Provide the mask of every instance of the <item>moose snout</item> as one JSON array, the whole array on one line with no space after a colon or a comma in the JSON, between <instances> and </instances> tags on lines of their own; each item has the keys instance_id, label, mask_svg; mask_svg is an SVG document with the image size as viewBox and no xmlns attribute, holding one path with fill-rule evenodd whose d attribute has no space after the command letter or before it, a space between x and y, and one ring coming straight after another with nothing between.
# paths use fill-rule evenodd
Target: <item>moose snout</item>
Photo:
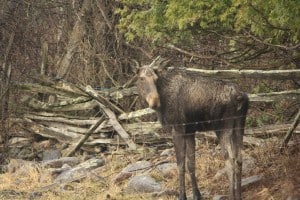
<instances>
[{"instance_id":1,"label":"moose snout","mask_svg":"<svg viewBox=\"0 0 300 200\"><path fill-rule=\"evenodd\" d=\"M158 94L149 94L146 99L147 102L150 108L155 109L157 109L161 106L160 101Z\"/></svg>"}]
</instances>

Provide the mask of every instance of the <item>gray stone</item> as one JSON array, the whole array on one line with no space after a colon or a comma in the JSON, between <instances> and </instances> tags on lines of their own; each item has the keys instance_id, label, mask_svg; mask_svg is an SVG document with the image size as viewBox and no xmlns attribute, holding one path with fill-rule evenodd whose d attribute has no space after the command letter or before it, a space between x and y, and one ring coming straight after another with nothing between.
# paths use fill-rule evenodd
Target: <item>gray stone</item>
<instances>
[{"instance_id":1,"label":"gray stone","mask_svg":"<svg viewBox=\"0 0 300 200\"><path fill-rule=\"evenodd\" d=\"M131 192L140 193L147 193L160 192L162 189L160 183L156 182L151 176L147 175L139 175L131 178L128 182L127 191Z\"/></svg>"},{"instance_id":2,"label":"gray stone","mask_svg":"<svg viewBox=\"0 0 300 200\"><path fill-rule=\"evenodd\" d=\"M256 161L253 157L249 156L244 156L243 159L242 172L244 175L248 173L255 167ZM227 168L225 167L223 168L218 171L217 172L214 177L214 179L217 179L224 175L226 175L226 172Z\"/></svg>"},{"instance_id":3,"label":"gray stone","mask_svg":"<svg viewBox=\"0 0 300 200\"><path fill-rule=\"evenodd\" d=\"M175 155L174 149L172 148L170 149L166 149L161 152L160 156L170 156Z\"/></svg>"},{"instance_id":4,"label":"gray stone","mask_svg":"<svg viewBox=\"0 0 300 200\"><path fill-rule=\"evenodd\" d=\"M173 172L177 170L177 164L175 163L164 163L162 164L157 166L157 169L162 172L162 173L164 176L168 176L172 175Z\"/></svg>"},{"instance_id":5,"label":"gray stone","mask_svg":"<svg viewBox=\"0 0 300 200\"><path fill-rule=\"evenodd\" d=\"M56 149L51 149L43 151L42 156L42 161L47 161L57 159L59 159L62 155L60 151Z\"/></svg>"},{"instance_id":6,"label":"gray stone","mask_svg":"<svg viewBox=\"0 0 300 200\"><path fill-rule=\"evenodd\" d=\"M256 159L250 156L244 156L243 159L243 163L242 167L243 171L243 174L249 173L253 168L255 168L256 163Z\"/></svg>"},{"instance_id":7,"label":"gray stone","mask_svg":"<svg viewBox=\"0 0 300 200\"><path fill-rule=\"evenodd\" d=\"M117 184L129 178L133 175L133 173L127 172L122 172L118 173L114 178L113 181L116 185Z\"/></svg>"},{"instance_id":8,"label":"gray stone","mask_svg":"<svg viewBox=\"0 0 300 200\"><path fill-rule=\"evenodd\" d=\"M59 175L58 175L54 181L55 182L60 182L71 181L85 175L91 170L104 165L105 163L104 159L102 159L92 158L68 170L64 171Z\"/></svg>"},{"instance_id":9,"label":"gray stone","mask_svg":"<svg viewBox=\"0 0 300 200\"><path fill-rule=\"evenodd\" d=\"M257 182L261 180L262 179L262 175L257 175L253 176L242 179L242 187L245 187L249 185Z\"/></svg>"},{"instance_id":10,"label":"gray stone","mask_svg":"<svg viewBox=\"0 0 300 200\"><path fill-rule=\"evenodd\" d=\"M213 198L213 200L227 200L228 198L228 196L226 195L215 195Z\"/></svg>"},{"instance_id":11,"label":"gray stone","mask_svg":"<svg viewBox=\"0 0 300 200\"><path fill-rule=\"evenodd\" d=\"M300 200L300 194L293 194L295 195L291 195L286 199L289 200Z\"/></svg>"},{"instance_id":12,"label":"gray stone","mask_svg":"<svg viewBox=\"0 0 300 200\"><path fill-rule=\"evenodd\" d=\"M134 172L141 170L145 170L149 169L152 165L149 161L138 161L138 162L131 164L130 164L123 169L122 172L126 173L131 172L133 173Z\"/></svg>"},{"instance_id":13,"label":"gray stone","mask_svg":"<svg viewBox=\"0 0 300 200\"><path fill-rule=\"evenodd\" d=\"M74 166L80 163L80 159L76 157L63 157L61 158L47 161L46 160L43 164L44 167L59 168L63 166L65 164L67 164L71 166Z\"/></svg>"}]
</instances>

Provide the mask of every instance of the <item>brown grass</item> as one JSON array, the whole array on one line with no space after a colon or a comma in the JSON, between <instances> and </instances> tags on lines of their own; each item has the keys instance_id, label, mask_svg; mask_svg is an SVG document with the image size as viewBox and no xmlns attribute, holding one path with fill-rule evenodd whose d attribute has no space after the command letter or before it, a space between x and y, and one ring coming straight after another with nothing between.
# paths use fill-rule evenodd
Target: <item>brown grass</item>
<instances>
[{"instance_id":1,"label":"brown grass","mask_svg":"<svg viewBox=\"0 0 300 200\"><path fill-rule=\"evenodd\" d=\"M39 188L51 184L51 176L45 172L46 170L41 168L37 165L27 164L13 172L6 173L0 175L0 199L27 199L34 194L41 199L63 199L68 200L79 199L120 200L138 199L145 200L151 199L170 200L176 200L175 196L166 196L155 198L148 194L130 194L126 193L126 188L127 180L117 184L113 183L113 179L118 172L129 163L142 159L143 155L137 156L137 154L131 155L121 155L107 156L107 163L103 168L82 181L69 183L64 185L51 187L45 191L39 193ZM243 199L248 200L256 199L261 200L280 200L285 199L292 194L300 194L300 149L299 145L295 145L281 155L279 152L278 143L269 142L265 147L260 147L251 149L247 149L243 152L255 158L257 162L256 166L247 174L243 177L262 174L264 178L259 182L249 186L243 189ZM221 177L217 180L213 178L217 171L223 168L224 164L221 154L217 153L212 146L200 144L197 148L197 176L199 181L200 189L204 194L226 194L228 187L226 176ZM177 172L165 178L157 169L153 168L150 173L153 178L161 182L164 189L177 189ZM190 188L189 177L187 176L187 187ZM172 156L171 160L175 162L175 158ZM149 161L157 162L158 158L154 160ZM192 190L188 190L189 196Z\"/></svg>"}]
</instances>

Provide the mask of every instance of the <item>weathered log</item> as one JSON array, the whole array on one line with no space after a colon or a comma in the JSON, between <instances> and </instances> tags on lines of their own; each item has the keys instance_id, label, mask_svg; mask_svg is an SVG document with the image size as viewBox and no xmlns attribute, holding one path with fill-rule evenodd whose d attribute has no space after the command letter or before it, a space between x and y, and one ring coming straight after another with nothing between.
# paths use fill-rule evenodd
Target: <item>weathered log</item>
<instances>
[{"instance_id":1,"label":"weathered log","mask_svg":"<svg viewBox=\"0 0 300 200\"><path fill-rule=\"evenodd\" d=\"M85 119L84 118L80 119L74 119L68 116L62 116L58 115L46 116L37 115L37 113L33 114L25 114L24 117L29 119L38 121L47 122L56 122L63 123L69 125L83 126L87 126L95 124L101 118L95 118L93 117Z\"/></svg>"},{"instance_id":2,"label":"weathered log","mask_svg":"<svg viewBox=\"0 0 300 200\"><path fill-rule=\"evenodd\" d=\"M113 100L117 100L122 99L125 97L127 97L131 96L136 95L138 94L137 89L136 87L133 87L129 88L124 88L120 90L120 89L116 91L109 93L108 94L102 91L99 91L99 93L105 95L103 96L107 96L113 99Z\"/></svg>"},{"instance_id":3,"label":"weathered log","mask_svg":"<svg viewBox=\"0 0 300 200\"><path fill-rule=\"evenodd\" d=\"M42 125L38 124L33 121L29 119L25 119L28 123L28 125L23 127L25 129L36 134L38 134L44 137L51 138L55 139L61 142L70 144L71 143L78 140L81 136L78 134L73 133L65 131L62 131L58 129L51 127L46 127Z\"/></svg>"},{"instance_id":4,"label":"weathered log","mask_svg":"<svg viewBox=\"0 0 300 200\"><path fill-rule=\"evenodd\" d=\"M27 105L32 108L37 110L46 111L60 112L71 111L90 110L95 108L96 106L97 108L97 104L95 101L88 99L90 100L82 98L79 99L83 101L81 102L77 101L65 102L52 104L48 103L45 103L33 98L29 97L27 99L23 101L27 102ZM76 102L76 104L73 103Z\"/></svg>"},{"instance_id":5,"label":"weathered log","mask_svg":"<svg viewBox=\"0 0 300 200\"><path fill-rule=\"evenodd\" d=\"M120 117L117 117L121 120L127 120L141 117L147 115L155 113L156 112L152 109L150 108L147 108L143 109L135 111L128 113L124 113L118 116Z\"/></svg>"},{"instance_id":6,"label":"weathered log","mask_svg":"<svg viewBox=\"0 0 300 200\"><path fill-rule=\"evenodd\" d=\"M275 80L273 79L282 80L293 80L291 79L299 80L300 78L300 69L280 70L241 70L237 69L225 70L209 70L205 69L187 68L182 68L187 70L188 71L195 72L200 74L203 76L211 77L215 77L227 79L240 78L259 78L270 79Z\"/></svg>"},{"instance_id":7,"label":"weathered log","mask_svg":"<svg viewBox=\"0 0 300 200\"><path fill-rule=\"evenodd\" d=\"M83 135L84 134L88 131L88 128L80 127L79 127L75 125L71 125L63 123L56 122L44 121L37 121L38 123L47 127L53 127L61 131L64 131L71 132ZM86 120L81 120L84 121Z\"/></svg>"},{"instance_id":8,"label":"weathered log","mask_svg":"<svg viewBox=\"0 0 300 200\"><path fill-rule=\"evenodd\" d=\"M63 82L57 82L53 81L52 84L44 85L41 83L18 83L17 86L18 88L23 90L24 91L32 93L43 93L59 95L70 97L76 97L83 96L83 95L80 91L73 89L70 88L68 84L64 84Z\"/></svg>"},{"instance_id":9,"label":"weathered log","mask_svg":"<svg viewBox=\"0 0 300 200\"><path fill-rule=\"evenodd\" d=\"M255 102L270 102L277 101L285 99L290 100L296 100L300 101L300 89L296 89L298 90L292 90L277 92L263 93L253 94L249 94L250 101Z\"/></svg>"},{"instance_id":10,"label":"weathered log","mask_svg":"<svg viewBox=\"0 0 300 200\"><path fill-rule=\"evenodd\" d=\"M68 157L73 155L87 140L92 133L102 124L105 119L104 115L103 115L96 124L91 127L84 136L85 137L82 137L73 147L72 145L70 151L66 153L67 158Z\"/></svg>"},{"instance_id":11,"label":"weathered log","mask_svg":"<svg viewBox=\"0 0 300 200\"><path fill-rule=\"evenodd\" d=\"M290 126L291 128L292 124L277 124L279 125L274 124L272 125L266 125L262 127L254 128L249 128L245 130L245 135L252 136L250 137L268 138L276 135L277 136L281 135L281 136L285 134L289 128ZM297 129L293 131L300 133L300 128Z\"/></svg>"},{"instance_id":12,"label":"weathered log","mask_svg":"<svg viewBox=\"0 0 300 200\"><path fill-rule=\"evenodd\" d=\"M8 144L9 147L14 147L12 148L21 147L28 146L32 144L31 142L32 142L30 138L20 137L11 137L13 138L9 139Z\"/></svg>"},{"instance_id":13,"label":"weathered log","mask_svg":"<svg viewBox=\"0 0 300 200\"><path fill-rule=\"evenodd\" d=\"M103 111L109 118L110 123L118 133L123 140L128 144L129 148L134 150L136 149L136 145L135 144L130 138L130 137L120 124L117 119L116 115L107 107L102 104L103 102L103 98L99 98L100 95L95 92L91 87L87 86L85 90L85 92L91 96L96 100L98 101L100 107Z\"/></svg>"},{"instance_id":14,"label":"weathered log","mask_svg":"<svg viewBox=\"0 0 300 200\"><path fill-rule=\"evenodd\" d=\"M162 127L160 123L158 122L140 122L136 123L124 124L124 127L126 131L130 132L132 136L143 135L151 133L155 133L161 129Z\"/></svg>"}]
</instances>

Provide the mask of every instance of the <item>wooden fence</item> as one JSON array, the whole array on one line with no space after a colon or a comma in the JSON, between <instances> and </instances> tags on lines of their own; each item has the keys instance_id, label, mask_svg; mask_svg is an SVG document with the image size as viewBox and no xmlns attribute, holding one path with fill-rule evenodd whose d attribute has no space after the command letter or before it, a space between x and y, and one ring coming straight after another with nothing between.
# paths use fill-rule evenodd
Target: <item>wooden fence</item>
<instances>
[{"instance_id":1,"label":"wooden fence","mask_svg":"<svg viewBox=\"0 0 300 200\"><path fill-rule=\"evenodd\" d=\"M68 144L68 148L64 151L65 155L71 155L80 148L84 150L96 151L94 146L125 145L132 149L137 149L136 144L147 145L171 145L171 139L169 136L163 137L156 133L161 127L159 123L155 122L143 122L138 118L155 113L154 111L148 108L127 113L117 106L114 102L122 101L137 94L136 87L122 88L121 89L113 88L106 90L96 90L88 86L84 87L76 85L60 80L52 80L47 77L42 77L35 83L28 83L16 84L15 86L22 90L26 95L21 101L29 110L21 117L12 118L13 123L30 133L40 135L47 138L52 138L62 143ZM185 69L206 76L211 76L225 78L241 78L245 77L279 79L293 79L300 80L300 70L275 70L271 71L249 70L211 70ZM254 129L246 129L245 144L252 145L261 145L263 142L261 138L253 137L255 135L264 135L278 133L285 133L291 125L289 124L283 124ZM300 89L287 91L256 94L249 94L250 102L270 102L285 99L294 100L300 102ZM98 116L93 116L85 115L79 116L77 112L99 109L101 114ZM26 138L16 136L9 141L11 145L26 141ZM199 133L199 135L204 135L209 138L214 138L210 133ZM47 96L46 101L41 100L40 96ZM112 137L116 131L118 137Z\"/></svg>"}]
</instances>

